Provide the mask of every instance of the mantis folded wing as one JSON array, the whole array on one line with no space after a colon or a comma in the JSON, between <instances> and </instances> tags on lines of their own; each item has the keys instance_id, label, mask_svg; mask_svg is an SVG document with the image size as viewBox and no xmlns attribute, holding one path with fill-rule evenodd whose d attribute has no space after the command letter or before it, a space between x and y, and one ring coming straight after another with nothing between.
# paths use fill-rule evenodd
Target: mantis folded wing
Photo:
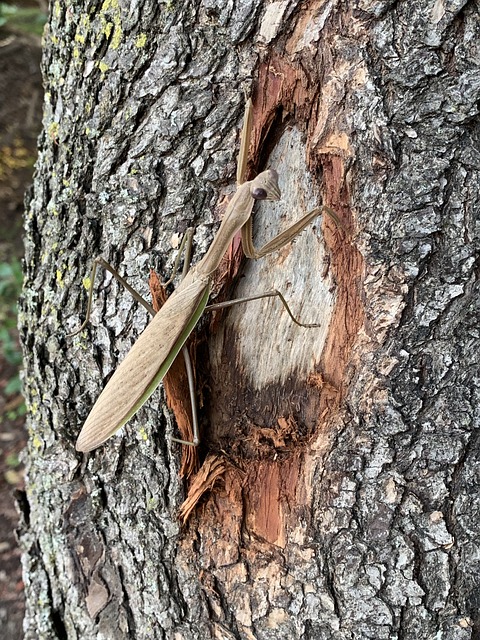
<instances>
[{"instance_id":1,"label":"mantis folded wing","mask_svg":"<svg viewBox=\"0 0 480 640\"><path fill-rule=\"evenodd\" d=\"M242 242L246 255L256 259L281 248L295 237L322 211L318 208L308 213L289 228L257 251L253 245L252 236L251 216L255 200L280 200L277 172L269 168L252 180L238 185L235 193L227 208L223 221L205 256L188 272L177 288L146 328L107 384L91 411L80 433L76 445L78 451L87 452L101 445L132 417L151 395L165 375L206 308L209 296L212 277L235 234L242 230ZM251 130L251 103L249 99L246 107L237 178L240 184L244 174ZM294 318L282 296L277 292L268 292L268 296L278 295L294 321L301 326L318 326L314 325L303 325Z\"/></svg>"}]
</instances>

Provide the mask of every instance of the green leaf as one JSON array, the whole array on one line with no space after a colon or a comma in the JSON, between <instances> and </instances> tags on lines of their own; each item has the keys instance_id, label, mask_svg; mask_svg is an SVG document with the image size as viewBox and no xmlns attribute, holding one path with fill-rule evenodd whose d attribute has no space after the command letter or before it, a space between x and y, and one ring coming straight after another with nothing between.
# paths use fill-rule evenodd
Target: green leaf
<instances>
[{"instance_id":1,"label":"green leaf","mask_svg":"<svg viewBox=\"0 0 480 640\"><path fill-rule=\"evenodd\" d=\"M22 388L21 381L18 374L10 379L6 385L4 391L6 396L17 394L21 392Z\"/></svg>"}]
</instances>

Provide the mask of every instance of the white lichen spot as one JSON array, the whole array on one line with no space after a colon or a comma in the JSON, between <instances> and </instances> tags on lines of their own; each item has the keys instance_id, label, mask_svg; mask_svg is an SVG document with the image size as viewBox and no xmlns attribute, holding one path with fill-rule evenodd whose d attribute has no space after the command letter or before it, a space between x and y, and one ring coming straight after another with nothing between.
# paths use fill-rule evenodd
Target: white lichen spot
<instances>
[{"instance_id":1,"label":"white lichen spot","mask_svg":"<svg viewBox=\"0 0 480 640\"><path fill-rule=\"evenodd\" d=\"M192 167L196 176L200 176L202 171L204 167L205 162L201 156L198 156L191 164Z\"/></svg>"},{"instance_id":2,"label":"white lichen spot","mask_svg":"<svg viewBox=\"0 0 480 640\"><path fill-rule=\"evenodd\" d=\"M389 477L385 483L385 498L387 503L391 504L395 504L398 499L398 494L395 481Z\"/></svg>"},{"instance_id":3,"label":"white lichen spot","mask_svg":"<svg viewBox=\"0 0 480 640\"><path fill-rule=\"evenodd\" d=\"M431 19L433 24L438 24L444 16L446 11L445 6L445 0L436 0L436 1L432 9Z\"/></svg>"},{"instance_id":4,"label":"white lichen spot","mask_svg":"<svg viewBox=\"0 0 480 640\"><path fill-rule=\"evenodd\" d=\"M288 622L289 615L284 609L276 608L269 613L266 626L272 629L279 629Z\"/></svg>"},{"instance_id":5,"label":"white lichen spot","mask_svg":"<svg viewBox=\"0 0 480 640\"><path fill-rule=\"evenodd\" d=\"M177 233L174 233L171 238L170 240L170 244L173 249L178 249L181 239L181 235Z\"/></svg>"}]
</instances>

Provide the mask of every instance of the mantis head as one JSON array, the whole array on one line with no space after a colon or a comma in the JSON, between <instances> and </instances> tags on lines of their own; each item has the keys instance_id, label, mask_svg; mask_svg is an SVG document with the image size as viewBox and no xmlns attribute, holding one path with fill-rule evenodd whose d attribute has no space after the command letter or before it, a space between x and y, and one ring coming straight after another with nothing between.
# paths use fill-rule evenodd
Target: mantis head
<instances>
[{"instance_id":1,"label":"mantis head","mask_svg":"<svg viewBox=\"0 0 480 640\"><path fill-rule=\"evenodd\" d=\"M278 185L278 173L273 169L269 169L259 174L256 178L251 181L250 186L250 195L256 200L265 200L276 201L280 199L281 195Z\"/></svg>"}]
</instances>

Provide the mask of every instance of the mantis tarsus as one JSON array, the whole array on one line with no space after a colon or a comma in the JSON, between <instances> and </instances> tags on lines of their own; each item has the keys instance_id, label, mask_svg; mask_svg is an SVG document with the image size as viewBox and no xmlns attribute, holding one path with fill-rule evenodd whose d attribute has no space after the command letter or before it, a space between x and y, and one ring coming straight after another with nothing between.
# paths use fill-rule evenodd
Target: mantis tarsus
<instances>
[{"instance_id":1,"label":"mantis tarsus","mask_svg":"<svg viewBox=\"0 0 480 640\"><path fill-rule=\"evenodd\" d=\"M76 445L78 451L87 452L101 445L132 417L147 400L159 384L182 348L188 371L190 362L185 342L206 309L214 309L264 297L278 297L294 322L303 327L317 327L317 324L303 324L296 320L280 292L272 291L245 299L236 300L207 307L212 277L235 234L241 230L243 251L248 258L257 259L279 249L289 242L321 213L322 208L315 208L258 250L254 247L252 237L252 210L256 200L279 200L278 176L275 170L269 168L250 181L244 182L249 144L252 127L252 105L249 99L246 106L237 171L237 189L229 204L219 229L204 257L186 273L178 286L157 314L101 257L96 260L92 272L86 320L75 334L84 327L89 318L94 280L97 262L108 269L154 316L107 384L92 409L79 435ZM198 428L195 413L192 408L194 437L192 442L174 439L185 444L196 446L199 442ZM190 371L189 378L192 396L192 376ZM335 218L335 214L325 207L327 212ZM178 256L183 248L183 241Z\"/></svg>"}]
</instances>

